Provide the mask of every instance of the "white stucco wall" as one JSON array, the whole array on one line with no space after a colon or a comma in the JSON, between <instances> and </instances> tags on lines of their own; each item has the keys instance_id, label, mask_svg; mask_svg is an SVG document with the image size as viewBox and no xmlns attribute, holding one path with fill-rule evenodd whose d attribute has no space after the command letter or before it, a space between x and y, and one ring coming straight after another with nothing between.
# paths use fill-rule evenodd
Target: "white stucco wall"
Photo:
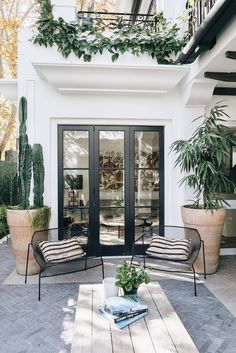
<instances>
[{"instance_id":1,"label":"white stucco wall","mask_svg":"<svg viewBox=\"0 0 236 353\"><path fill-rule=\"evenodd\" d=\"M52 207L52 217L51 226L57 226L58 198L57 200L58 186L57 174L58 170L57 151L57 126L61 124L84 125L116 125L165 126L165 223L178 225L182 224L180 213L180 206L192 197L192 192L183 186L179 187L178 181L183 177L178 170L174 168L174 155L169 153L169 148L172 142L178 139L190 137L194 129L193 119L204 113L205 107L217 101L218 97L210 98L215 84L210 83L200 80L194 81L196 77L196 63L193 70L189 67L190 73L177 84L175 88L171 88L164 94L149 94L148 89L148 82L145 82L145 88L141 87L136 88L143 90L141 94L131 90L128 94L121 89L117 92L105 92L99 91L76 94L61 94L54 85L66 72L63 64L75 65L79 63L84 65L83 61L72 56L65 60L54 48L43 48L33 45L29 39L33 36L29 30L23 30L19 36L18 97L26 96L28 100L28 133L31 144L38 142L43 145L46 175L45 186L45 204ZM157 66L150 58L144 57L137 58L127 55L119 60L120 65L126 66L127 77L123 72L119 80L121 86L128 86L126 80L133 67L137 68L136 75L140 75L139 68ZM50 81L50 71L47 77L36 64L48 65L54 67L58 76L58 80L54 78ZM91 61L100 64L106 62L108 66L112 65L110 58L109 64L106 57L99 56ZM229 113L235 121L235 100L231 100ZM170 74L165 81L173 79ZM91 75L88 74L91 83ZM109 81L113 81L112 75ZM76 80L72 85L76 85Z\"/></svg>"},{"instance_id":2,"label":"white stucco wall","mask_svg":"<svg viewBox=\"0 0 236 353\"><path fill-rule=\"evenodd\" d=\"M28 100L28 134L31 143L40 142L43 146L46 172L45 189L45 203L52 207L52 226L57 224L57 124L92 125L152 125L165 127L165 222L169 224L181 224L179 207L185 200L184 190L178 187L179 174L178 170L173 168L174 156L169 154L169 145L176 139L185 137L184 128L199 112L199 108L190 109L183 107L181 92L173 90L168 94L159 96L139 95L132 94L126 95L121 93L106 95L101 94L65 95L59 93L47 82L40 78L32 64L36 62L47 63L52 62L57 63L66 61L52 48L47 49L34 46L28 39L32 35L25 29L20 35L19 70L19 79L18 96L26 96ZM77 58L66 60L67 63Z\"/></svg>"}]
</instances>

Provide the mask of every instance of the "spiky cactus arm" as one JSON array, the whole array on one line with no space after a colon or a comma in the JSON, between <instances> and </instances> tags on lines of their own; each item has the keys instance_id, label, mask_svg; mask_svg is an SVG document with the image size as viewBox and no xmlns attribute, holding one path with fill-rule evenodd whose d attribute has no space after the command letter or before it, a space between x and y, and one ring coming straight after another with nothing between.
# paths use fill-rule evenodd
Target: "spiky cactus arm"
<instances>
[{"instance_id":1,"label":"spiky cactus arm","mask_svg":"<svg viewBox=\"0 0 236 353\"><path fill-rule=\"evenodd\" d=\"M22 158L23 148L24 150L24 145L28 143L28 138L26 130L27 130L26 126L27 112L27 102L25 97L21 97L19 105L19 123L20 121L19 130L19 167L20 167Z\"/></svg>"},{"instance_id":2,"label":"spiky cactus arm","mask_svg":"<svg viewBox=\"0 0 236 353\"><path fill-rule=\"evenodd\" d=\"M18 196L20 207L24 209L28 208L29 204L30 184L31 180L31 149L28 143L27 129L26 125L27 115L27 101L25 97L21 97L19 104L19 123L20 121L19 130L19 144L18 167ZM30 177L28 179L27 172ZM27 160L28 157L30 160Z\"/></svg>"},{"instance_id":3,"label":"spiky cactus arm","mask_svg":"<svg viewBox=\"0 0 236 353\"><path fill-rule=\"evenodd\" d=\"M44 164L42 146L39 144L34 144L32 151L33 171L34 186L33 190L34 196L34 205L36 208L43 207L44 203L43 195L44 191L44 179L45 175Z\"/></svg>"},{"instance_id":4,"label":"spiky cactus arm","mask_svg":"<svg viewBox=\"0 0 236 353\"><path fill-rule=\"evenodd\" d=\"M23 209L28 209L29 207L29 200L30 192L31 180L32 170L31 172L32 160L32 150L30 145L25 143L22 153L21 166L20 164L19 176L21 188L21 192L20 207Z\"/></svg>"}]
</instances>

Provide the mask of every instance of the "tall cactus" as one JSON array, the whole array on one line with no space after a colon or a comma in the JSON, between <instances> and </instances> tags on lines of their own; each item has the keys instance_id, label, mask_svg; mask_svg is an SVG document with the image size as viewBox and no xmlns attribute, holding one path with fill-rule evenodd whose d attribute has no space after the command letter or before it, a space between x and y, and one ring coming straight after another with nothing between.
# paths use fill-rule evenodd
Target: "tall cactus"
<instances>
[{"instance_id":1,"label":"tall cactus","mask_svg":"<svg viewBox=\"0 0 236 353\"><path fill-rule=\"evenodd\" d=\"M45 174L43 156L42 146L39 144L34 144L32 151L33 172L34 186L33 190L34 196L34 204L36 208L43 207L44 203L43 197L44 189L44 180Z\"/></svg>"},{"instance_id":2,"label":"tall cactus","mask_svg":"<svg viewBox=\"0 0 236 353\"><path fill-rule=\"evenodd\" d=\"M19 104L19 123L20 121L19 130L19 153L18 158L19 162L18 185L18 191L19 205L21 209L29 209L29 201L31 185L32 167L33 163L34 195L34 206L37 208L43 207L44 177L45 172L44 167L42 147L40 144L35 144L32 149L28 141L27 130L26 126L27 114L27 101L25 97L21 97Z\"/></svg>"},{"instance_id":3,"label":"tall cactus","mask_svg":"<svg viewBox=\"0 0 236 353\"><path fill-rule=\"evenodd\" d=\"M19 119L20 123L19 130L19 157L18 155L19 162L18 169L19 167L18 186L18 190L19 204L22 209L27 209L29 206L30 187L31 183L31 172L32 158L31 160L32 154L31 147L28 143L28 138L26 130L27 110L27 101L25 97L21 97L19 105Z\"/></svg>"}]
</instances>

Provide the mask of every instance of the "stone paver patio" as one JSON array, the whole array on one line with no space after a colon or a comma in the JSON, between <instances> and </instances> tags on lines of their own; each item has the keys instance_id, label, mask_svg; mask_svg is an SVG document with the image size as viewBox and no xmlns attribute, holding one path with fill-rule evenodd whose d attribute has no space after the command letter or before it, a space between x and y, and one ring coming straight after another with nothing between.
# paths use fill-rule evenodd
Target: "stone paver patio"
<instances>
[{"instance_id":1,"label":"stone paver patio","mask_svg":"<svg viewBox=\"0 0 236 353\"><path fill-rule=\"evenodd\" d=\"M60 283L55 283L57 278L44 279L42 286L42 302L37 302L37 285L32 279L31 284L24 285L22 279L14 281L13 271L15 266L10 244L2 243L0 247L0 256L1 260L0 277L0 353L71 353L71 341L73 333L75 313L77 302L79 283L98 283L102 281L100 271L89 270L86 274L78 273L62 278ZM191 281L173 279L166 276L167 280L152 274L153 280L158 280L170 301L196 345L200 353L236 353L235 335L236 329L236 319L228 310L207 288L202 282L198 283L198 296L194 297ZM109 276L115 273L116 264L121 262L121 259L105 259L105 275ZM229 264L236 266L236 256L220 258L223 264L230 258ZM11 281L6 280L11 277Z\"/></svg>"}]
</instances>

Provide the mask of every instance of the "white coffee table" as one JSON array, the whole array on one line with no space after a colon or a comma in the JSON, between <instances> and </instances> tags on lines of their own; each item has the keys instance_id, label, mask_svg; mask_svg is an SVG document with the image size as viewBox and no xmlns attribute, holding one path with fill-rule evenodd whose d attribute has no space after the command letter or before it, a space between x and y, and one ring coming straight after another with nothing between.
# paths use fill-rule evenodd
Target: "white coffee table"
<instances>
[{"instance_id":1,"label":"white coffee table","mask_svg":"<svg viewBox=\"0 0 236 353\"><path fill-rule=\"evenodd\" d=\"M142 285L139 290L139 294L148 305L148 314L142 319L121 330L110 324L109 321L103 319L98 316L97 311L98 306L102 303L103 299L102 285L98 284L90 285L80 285L78 299L75 321L75 325L71 353L168 353L199 353L192 340L159 284L157 282L146 285Z\"/></svg>"}]
</instances>

